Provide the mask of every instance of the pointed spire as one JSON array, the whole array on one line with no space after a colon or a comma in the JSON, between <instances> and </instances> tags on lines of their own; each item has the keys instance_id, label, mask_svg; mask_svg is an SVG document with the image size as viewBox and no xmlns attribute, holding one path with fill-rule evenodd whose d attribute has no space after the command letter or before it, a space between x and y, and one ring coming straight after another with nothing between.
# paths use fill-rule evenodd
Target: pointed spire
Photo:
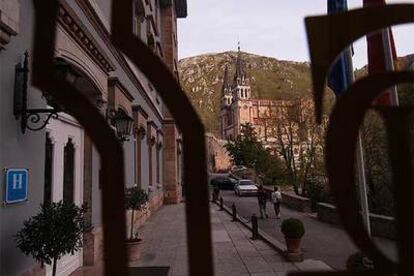
<instances>
[{"instance_id":1,"label":"pointed spire","mask_svg":"<svg viewBox=\"0 0 414 276\"><path fill-rule=\"evenodd\" d=\"M222 86L223 96L225 95L225 89L229 89L229 81L228 70L228 66L226 63L225 68L223 82L223 88Z\"/></svg>"},{"instance_id":2,"label":"pointed spire","mask_svg":"<svg viewBox=\"0 0 414 276\"><path fill-rule=\"evenodd\" d=\"M237 82L238 78L240 80L242 80L244 76L245 78L244 62L241 57L240 42L239 40L238 45L238 53L236 63L236 70L235 79Z\"/></svg>"}]
</instances>

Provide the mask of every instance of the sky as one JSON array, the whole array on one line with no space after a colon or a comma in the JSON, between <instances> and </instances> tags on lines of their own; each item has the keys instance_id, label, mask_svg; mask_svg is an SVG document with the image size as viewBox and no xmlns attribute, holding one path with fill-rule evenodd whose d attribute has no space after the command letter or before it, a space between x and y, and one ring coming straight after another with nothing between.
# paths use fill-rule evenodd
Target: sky
<instances>
[{"instance_id":1,"label":"sky","mask_svg":"<svg viewBox=\"0 0 414 276\"><path fill-rule=\"evenodd\" d=\"M305 31L304 18L310 15L326 14L327 0L188 0L188 17L178 21L179 59L207 53L222 52L230 50L237 50L237 44L240 40L242 51L265 56L274 57L281 60L309 61L309 56ZM412 36L414 32L414 23L393 28L398 56L414 53L414 45ZM357 41L354 45L354 67L359 68L367 64L365 38ZM348 0L349 9L357 8L362 6L362 0ZM397 3L414 3L414 0L386 0L388 4Z\"/></svg>"}]
</instances>

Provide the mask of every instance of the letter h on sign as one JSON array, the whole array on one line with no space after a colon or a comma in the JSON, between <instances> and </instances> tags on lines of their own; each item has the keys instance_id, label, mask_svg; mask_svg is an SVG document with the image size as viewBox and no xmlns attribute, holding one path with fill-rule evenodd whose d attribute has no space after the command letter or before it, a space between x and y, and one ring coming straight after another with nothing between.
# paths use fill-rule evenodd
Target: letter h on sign
<instances>
[{"instance_id":1,"label":"letter h on sign","mask_svg":"<svg viewBox=\"0 0 414 276\"><path fill-rule=\"evenodd\" d=\"M5 203L8 204L20 202L28 200L28 169L7 169L6 172L5 198Z\"/></svg>"}]
</instances>

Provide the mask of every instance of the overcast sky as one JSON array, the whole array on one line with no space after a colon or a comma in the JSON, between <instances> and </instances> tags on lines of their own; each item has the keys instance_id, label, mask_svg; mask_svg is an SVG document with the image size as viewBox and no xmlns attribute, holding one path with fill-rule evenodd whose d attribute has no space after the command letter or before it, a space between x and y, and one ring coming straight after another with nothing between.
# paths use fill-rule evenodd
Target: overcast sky
<instances>
[{"instance_id":1,"label":"overcast sky","mask_svg":"<svg viewBox=\"0 0 414 276\"><path fill-rule=\"evenodd\" d=\"M303 18L309 15L326 14L327 0L187 0L189 16L185 19L180 19L178 24L179 54L180 59L205 53L220 52L237 49L237 43L240 39L242 51L273 57L284 60L308 61L309 58ZM414 24L392 28L396 41L398 56L414 53L414 45L413 40ZM366 64L366 46L365 39L361 39L355 45L354 66L358 68ZM362 0L348 0L349 8L362 7ZM414 3L414 0L387 0L387 3Z\"/></svg>"}]
</instances>

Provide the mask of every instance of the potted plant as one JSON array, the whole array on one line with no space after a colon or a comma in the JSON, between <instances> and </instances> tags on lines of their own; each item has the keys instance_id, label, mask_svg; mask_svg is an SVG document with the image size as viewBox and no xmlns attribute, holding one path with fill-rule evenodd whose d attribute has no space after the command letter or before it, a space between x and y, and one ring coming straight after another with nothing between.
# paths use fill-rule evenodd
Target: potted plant
<instances>
[{"instance_id":1,"label":"potted plant","mask_svg":"<svg viewBox=\"0 0 414 276\"><path fill-rule=\"evenodd\" d=\"M79 207L72 203L60 201L41 205L41 209L40 213L26 220L22 229L15 235L15 239L17 246L24 254L32 256L35 260L43 265L45 263L49 265L53 264L52 276L56 276L57 261L66 254L77 252L83 245L82 240L82 235L85 229L85 219L84 215L87 210L86 205Z\"/></svg>"},{"instance_id":2,"label":"potted plant","mask_svg":"<svg viewBox=\"0 0 414 276\"><path fill-rule=\"evenodd\" d=\"M135 211L139 211L142 210L148 201L149 197L147 192L140 188L136 186L126 189L126 209L131 211L131 216L129 236L126 242L127 244L128 255L129 261L134 261L138 260L141 251L142 239L138 237L138 233L136 231L134 234L134 225Z\"/></svg>"},{"instance_id":3,"label":"potted plant","mask_svg":"<svg viewBox=\"0 0 414 276\"><path fill-rule=\"evenodd\" d=\"M346 263L347 270L350 272L360 272L358 273L371 271L374 269L374 265L372 261L363 254L361 252L357 252L349 256Z\"/></svg>"},{"instance_id":4,"label":"potted plant","mask_svg":"<svg viewBox=\"0 0 414 276\"><path fill-rule=\"evenodd\" d=\"M301 248L301 239L305 233L304 225L301 220L293 218L289 218L284 220L281 225L281 230L285 237L287 248L287 256L290 261L303 261L302 255Z\"/></svg>"}]
</instances>

